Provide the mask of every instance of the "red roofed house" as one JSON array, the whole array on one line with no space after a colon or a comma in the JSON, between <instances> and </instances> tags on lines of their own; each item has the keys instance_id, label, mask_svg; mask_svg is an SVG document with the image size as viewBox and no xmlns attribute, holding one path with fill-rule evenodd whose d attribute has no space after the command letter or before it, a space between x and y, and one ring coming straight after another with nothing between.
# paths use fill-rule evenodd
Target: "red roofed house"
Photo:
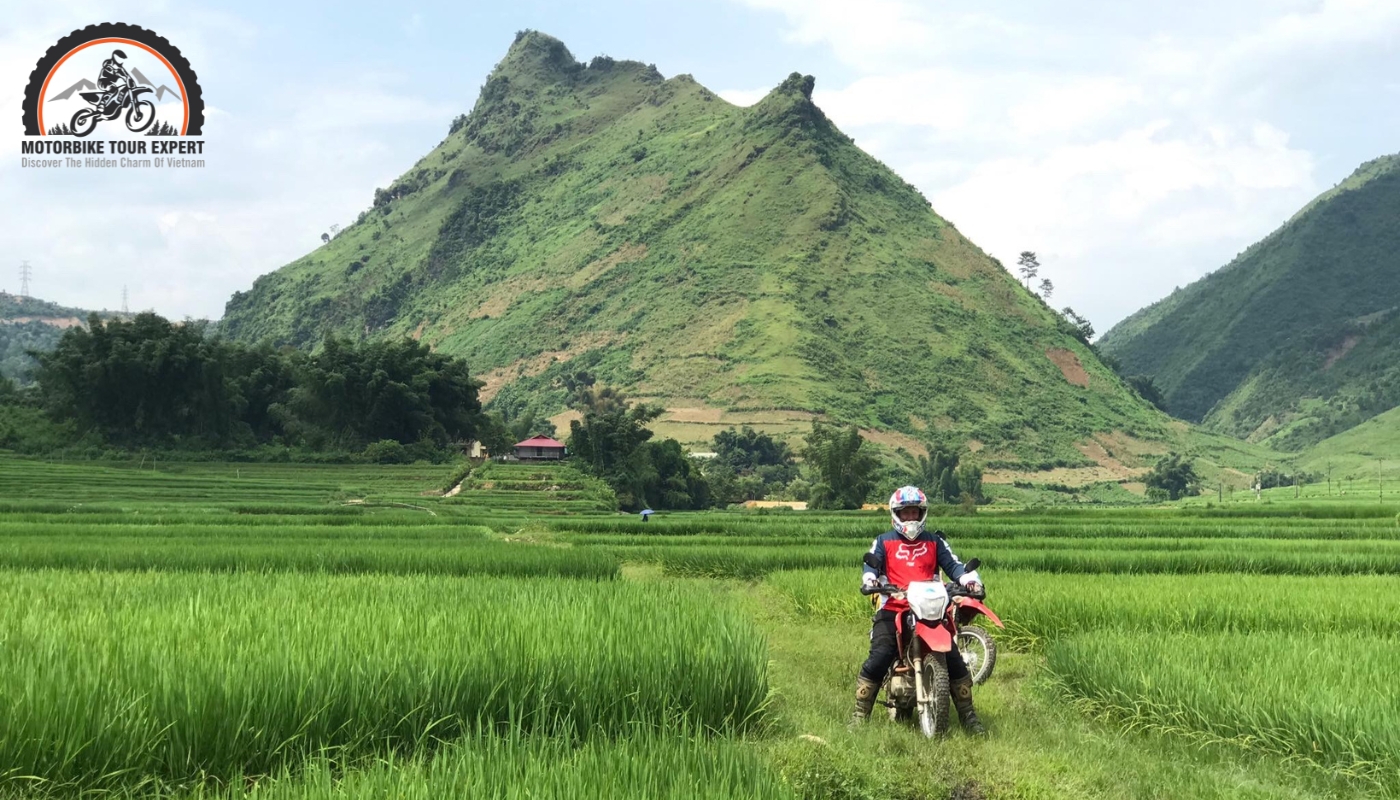
<instances>
[{"instance_id":1,"label":"red roofed house","mask_svg":"<svg viewBox=\"0 0 1400 800\"><path fill-rule=\"evenodd\" d=\"M564 444L551 438L542 437L534 437L518 443L514 447L515 456L522 460L560 460L566 455Z\"/></svg>"}]
</instances>

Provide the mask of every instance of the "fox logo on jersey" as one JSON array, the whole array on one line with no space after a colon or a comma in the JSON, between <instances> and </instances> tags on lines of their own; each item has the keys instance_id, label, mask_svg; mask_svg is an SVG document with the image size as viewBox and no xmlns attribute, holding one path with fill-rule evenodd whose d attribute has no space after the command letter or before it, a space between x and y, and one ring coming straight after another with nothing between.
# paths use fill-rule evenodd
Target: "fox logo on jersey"
<instances>
[{"instance_id":1,"label":"fox logo on jersey","mask_svg":"<svg viewBox=\"0 0 1400 800\"><path fill-rule=\"evenodd\" d=\"M921 542L912 548L904 544L899 545L895 553L896 558L905 562L907 566L913 567L917 558L928 552L928 542Z\"/></svg>"}]
</instances>

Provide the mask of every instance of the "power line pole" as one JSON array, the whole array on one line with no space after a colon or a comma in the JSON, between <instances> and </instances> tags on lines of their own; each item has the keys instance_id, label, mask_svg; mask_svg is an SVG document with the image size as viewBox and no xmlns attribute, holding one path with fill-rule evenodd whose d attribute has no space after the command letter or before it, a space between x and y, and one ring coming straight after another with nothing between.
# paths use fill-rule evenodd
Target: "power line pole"
<instances>
[{"instance_id":1,"label":"power line pole","mask_svg":"<svg viewBox=\"0 0 1400 800\"><path fill-rule=\"evenodd\" d=\"M124 284L122 291L122 301L121 312L124 318L129 315L128 304L128 295L127 286Z\"/></svg>"},{"instance_id":2,"label":"power line pole","mask_svg":"<svg viewBox=\"0 0 1400 800\"><path fill-rule=\"evenodd\" d=\"M23 261L20 270L21 284L20 297L27 300L29 296L29 288L32 269L27 261Z\"/></svg>"}]
</instances>

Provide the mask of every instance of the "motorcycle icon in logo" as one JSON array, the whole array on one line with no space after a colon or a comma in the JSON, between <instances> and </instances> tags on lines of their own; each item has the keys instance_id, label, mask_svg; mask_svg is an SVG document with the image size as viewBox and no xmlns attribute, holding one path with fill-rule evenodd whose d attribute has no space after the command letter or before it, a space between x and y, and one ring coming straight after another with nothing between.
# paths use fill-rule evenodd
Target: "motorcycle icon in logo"
<instances>
[{"instance_id":1,"label":"motorcycle icon in logo","mask_svg":"<svg viewBox=\"0 0 1400 800\"><path fill-rule=\"evenodd\" d=\"M142 133L155 121L156 112L154 103L140 95L155 91L151 87L137 85L123 65L127 55L118 48L103 64L97 82L102 91L89 91L78 93L91 107L78 110L73 116L70 123L73 135L81 137L89 135L96 127L98 122L116 120L125 110L125 126L134 133Z\"/></svg>"}]
</instances>

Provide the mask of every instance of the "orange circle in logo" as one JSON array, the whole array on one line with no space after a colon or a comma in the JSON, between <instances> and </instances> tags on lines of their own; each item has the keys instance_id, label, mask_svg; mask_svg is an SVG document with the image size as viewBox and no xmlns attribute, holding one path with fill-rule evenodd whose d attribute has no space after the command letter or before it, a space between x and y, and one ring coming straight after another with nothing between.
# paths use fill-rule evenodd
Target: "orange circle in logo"
<instances>
[{"instance_id":1,"label":"orange circle in logo","mask_svg":"<svg viewBox=\"0 0 1400 800\"><path fill-rule=\"evenodd\" d=\"M189 107L187 90L179 73L165 56L146 44L130 39L118 37L110 37L90 41L76 47L64 55L45 77L40 93L40 98L46 97L50 80L68 58L91 46L107 43L119 43L137 46L159 59L179 84L182 107L182 123L179 135L186 135L189 119ZM38 117L40 135L47 135L43 117L43 103L41 99L36 110Z\"/></svg>"}]
</instances>

